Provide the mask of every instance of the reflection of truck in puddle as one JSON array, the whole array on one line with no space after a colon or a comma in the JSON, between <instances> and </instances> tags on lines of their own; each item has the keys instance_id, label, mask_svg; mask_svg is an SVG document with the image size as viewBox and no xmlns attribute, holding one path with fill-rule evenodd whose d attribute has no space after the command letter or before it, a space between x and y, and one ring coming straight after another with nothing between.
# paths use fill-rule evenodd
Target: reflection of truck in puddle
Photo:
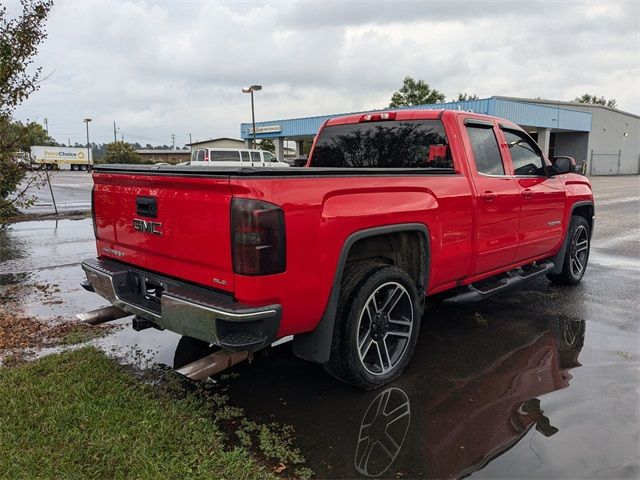
<instances>
[{"instance_id":1,"label":"reflection of truck in puddle","mask_svg":"<svg viewBox=\"0 0 640 480\"><path fill-rule=\"evenodd\" d=\"M91 150L86 148L80 148L48 146L33 146L31 149L31 167L34 169L40 169L45 168L49 170L66 170L77 171L90 170L93 164Z\"/></svg>"},{"instance_id":2,"label":"reflection of truck in puddle","mask_svg":"<svg viewBox=\"0 0 640 480\"><path fill-rule=\"evenodd\" d=\"M558 430L543 413L539 396L568 387L571 376L568 370L581 365L576 361L583 344L584 322L561 321L559 335L554 335L549 330L532 339L530 343L499 357L476 377L462 380L460 388L454 389L428 405L422 415L421 434L430 441L425 450L425 466L438 478L457 478L464 477L479 469L515 445L532 427L546 437L554 435Z\"/></svg>"},{"instance_id":3,"label":"reflection of truck in puddle","mask_svg":"<svg viewBox=\"0 0 640 480\"><path fill-rule=\"evenodd\" d=\"M255 410L260 415L290 424L297 432L297 443L307 454L317 475L335 478L374 477L393 478L395 472L402 472L405 478L458 478L470 475L513 447L533 428L546 437L554 435L558 430L544 413L544 395L568 387L572 368L579 367L578 356L584 343L585 323L564 318L550 320L549 328L538 328L539 317L529 325L501 325L498 331L479 333L475 330L438 339L437 345L417 349L419 368L411 369L384 391L364 395L337 388L287 356L276 361L270 353L270 362L283 362L276 370L287 371L286 375L270 375L271 369L258 363L241 370L239 379L228 383L226 393L240 403L250 414L254 414L251 398L258 392L268 392L277 389L277 395L263 395ZM184 363L192 345L187 340L178 346L175 357ZM289 408L282 405L304 405L304 408Z\"/></svg>"}]
</instances>

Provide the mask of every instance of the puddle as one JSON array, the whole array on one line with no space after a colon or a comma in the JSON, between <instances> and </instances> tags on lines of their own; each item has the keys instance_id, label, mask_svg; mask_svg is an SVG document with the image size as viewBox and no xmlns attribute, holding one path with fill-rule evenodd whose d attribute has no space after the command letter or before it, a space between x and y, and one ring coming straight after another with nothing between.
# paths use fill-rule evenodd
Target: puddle
<instances>
[{"instance_id":1,"label":"puddle","mask_svg":"<svg viewBox=\"0 0 640 480\"><path fill-rule=\"evenodd\" d=\"M293 425L297 442L319 478L458 478L471 475L488 478L583 478L599 476L636 478L640 471L638 465L639 426L638 365L639 353L637 339L613 328L560 317L540 317L517 310L518 319L503 317L487 328L472 323L470 312L441 311L423 331L413 361L399 380L374 392L361 392L336 382L320 368L295 358L287 345L272 350L267 358L258 358L253 365L240 365L234 371L240 375L223 383L227 394L253 418Z\"/></svg>"},{"instance_id":2,"label":"puddle","mask_svg":"<svg viewBox=\"0 0 640 480\"><path fill-rule=\"evenodd\" d=\"M449 478L469 476L492 478L532 478L639 477L639 465L639 313L637 307L640 272L631 261L624 268L597 252L582 284L575 288L558 288L541 279L477 305L461 308L434 304L425 318L414 358L400 380L370 393L355 390L331 378L320 366L304 362L292 355L290 342L257 354L252 364L239 364L230 371L237 373L217 384L251 419L292 425L296 432L296 441L319 478ZM13 305L27 315L43 318L71 318L74 314L106 305L106 301L78 286L85 277L78 262L96 254L90 219L19 223L0 233L0 293L11 291ZM122 326L112 334L89 342L127 362L143 367L150 362L172 365L175 357L183 360L194 352L174 333L150 329L135 333L127 318L113 323Z\"/></svg>"}]
</instances>

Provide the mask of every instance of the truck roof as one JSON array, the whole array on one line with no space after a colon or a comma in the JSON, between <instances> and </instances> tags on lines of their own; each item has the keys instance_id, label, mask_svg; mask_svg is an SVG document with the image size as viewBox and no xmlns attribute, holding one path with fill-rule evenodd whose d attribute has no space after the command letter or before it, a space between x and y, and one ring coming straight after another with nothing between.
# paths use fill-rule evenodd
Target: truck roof
<instances>
[{"instance_id":1,"label":"truck roof","mask_svg":"<svg viewBox=\"0 0 640 480\"><path fill-rule=\"evenodd\" d=\"M429 109L403 109L399 110L391 109L386 110L375 111L353 114L331 118L326 122L325 126L342 125L346 124L359 123L364 116L371 115L395 114L394 121L405 120L422 120L439 119L445 116L455 117L460 115L471 116L482 118L499 120L503 123L512 124L512 122L503 119L473 112L439 109L435 110Z\"/></svg>"}]
</instances>

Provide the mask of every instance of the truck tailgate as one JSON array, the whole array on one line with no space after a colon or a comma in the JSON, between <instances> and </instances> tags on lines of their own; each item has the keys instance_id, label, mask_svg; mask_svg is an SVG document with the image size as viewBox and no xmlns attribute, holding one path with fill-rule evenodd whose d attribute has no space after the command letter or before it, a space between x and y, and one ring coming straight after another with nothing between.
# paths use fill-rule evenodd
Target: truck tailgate
<instances>
[{"instance_id":1,"label":"truck tailgate","mask_svg":"<svg viewBox=\"0 0 640 480\"><path fill-rule=\"evenodd\" d=\"M231 253L230 214L231 193L228 176L189 177L176 175L158 175L103 173L98 172L93 175L94 181L93 202L98 252L99 257L106 257L156 272L195 283L233 292L233 274Z\"/></svg>"}]
</instances>

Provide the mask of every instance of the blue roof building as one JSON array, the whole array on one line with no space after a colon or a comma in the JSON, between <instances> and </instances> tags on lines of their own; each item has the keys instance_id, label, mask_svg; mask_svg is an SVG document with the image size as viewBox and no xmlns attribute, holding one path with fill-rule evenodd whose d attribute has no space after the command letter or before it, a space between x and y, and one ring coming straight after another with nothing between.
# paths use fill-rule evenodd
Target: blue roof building
<instances>
[{"instance_id":1,"label":"blue roof building","mask_svg":"<svg viewBox=\"0 0 640 480\"><path fill-rule=\"evenodd\" d=\"M587 172L593 174L609 174L640 173L640 116L604 106L536 99L495 96L483 99L416 106L411 109L442 109L470 111L505 118L521 126L529 132L549 156L567 155L575 157L578 163L587 163ZM363 112L349 112L310 117L272 120L256 123L256 139L274 139L276 144L276 155L280 160L284 159L284 140L296 141L296 156L302 156L303 142L312 140L324 121L333 117ZM242 123L240 127L242 139L248 144L253 140L252 123Z\"/></svg>"}]
</instances>

